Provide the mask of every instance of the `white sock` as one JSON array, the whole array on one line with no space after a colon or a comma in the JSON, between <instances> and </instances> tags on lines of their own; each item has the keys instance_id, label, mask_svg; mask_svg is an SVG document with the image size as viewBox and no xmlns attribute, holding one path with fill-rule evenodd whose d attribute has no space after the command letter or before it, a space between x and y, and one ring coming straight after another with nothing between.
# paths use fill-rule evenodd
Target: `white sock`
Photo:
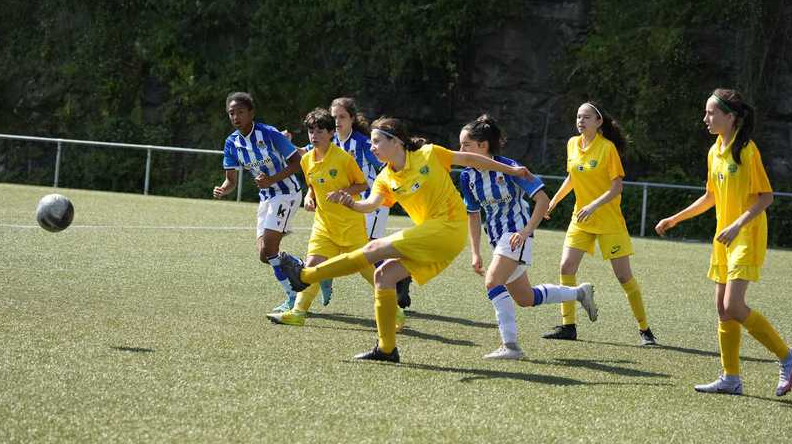
<instances>
[{"instance_id":1,"label":"white sock","mask_svg":"<svg viewBox=\"0 0 792 444\"><path fill-rule=\"evenodd\" d=\"M499 286L489 292L491 302L495 311L497 321L501 337L503 343L517 343L517 335L516 316L514 303L510 295L503 286ZM500 292L495 289L502 289Z\"/></svg>"},{"instance_id":2,"label":"white sock","mask_svg":"<svg viewBox=\"0 0 792 444\"><path fill-rule=\"evenodd\" d=\"M570 287L551 284L543 284L535 287L534 288L542 292L544 296L543 303L561 303L567 301L577 300L579 291L578 291L577 287Z\"/></svg>"}]
</instances>

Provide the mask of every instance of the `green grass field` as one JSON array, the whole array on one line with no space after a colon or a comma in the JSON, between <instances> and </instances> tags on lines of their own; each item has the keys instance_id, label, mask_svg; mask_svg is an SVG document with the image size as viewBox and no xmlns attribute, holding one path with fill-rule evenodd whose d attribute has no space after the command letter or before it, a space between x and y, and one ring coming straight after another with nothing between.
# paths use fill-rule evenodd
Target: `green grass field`
<instances>
[{"instance_id":1,"label":"green grass field","mask_svg":"<svg viewBox=\"0 0 792 444\"><path fill-rule=\"evenodd\" d=\"M578 342L543 341L539 334L559 322L558 305L518 310L518 325L526 359L515 362L489 362L480 358L499 344L498 333L482 280L469 269L469 249L427 286L414 286L407 330L397 338L403 361L400 365L354 362L351 357L376 343L371 290L358 275L335 280L335 298L327 308L316 302L305 328L271 325L263 316L283 298L268 266L258 263L254 242L255 204L155 197L76 190L57 190L73 199L77 212L72 227L57 234L36 227L34 213L37 200L54 189L0 183L0 442L342 442L521 442L791 442L792 397L775 398L778 367L774 357L748 335L744 335L742 357L745 397L694 393L692 384L712 381L719 371L713 286L706 278L710 245L635 239L634 271L642 286L650 323L663 347L638 348L637 326L609 265L598 258L586 257L578 277L596 284L601 319L591 324L579 309ZM790 251L769 251L762 281L749 288L749 304L765 313L786 339L792 340L789 280ZM540 231L535 238L532 283L556 282L563 232ZM295 222L296 233L284 239L283 250L304 255L312 216L303 211ZM409 226L407 218L391 217L390 227Z\"/></svg>"}]
</instances>

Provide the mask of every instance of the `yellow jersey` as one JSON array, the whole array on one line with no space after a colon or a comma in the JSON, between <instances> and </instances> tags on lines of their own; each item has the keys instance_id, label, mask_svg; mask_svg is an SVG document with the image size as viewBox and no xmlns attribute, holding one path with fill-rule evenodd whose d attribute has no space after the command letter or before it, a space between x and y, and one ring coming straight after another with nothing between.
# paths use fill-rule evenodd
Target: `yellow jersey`
<instances>
[{"instance_id":1,"label":"yellow jersey","mask_svg":"<svg viewBox=\"0 0 792 444\"><path fill-rule=\"evenodd\" d=\"M572 225L576 228L586 232L595 234L614 233L626 231L626 224L620 208L621 200L621 195L617 196L609 202L598 208L586 222L577 222L575 216L579 210L601 196L610 189L613 180L619 177L624 177L625 173L615 146L612 142L598 133L594 140L585 150L582 146L583 136L576 136L569 139L567 146L567 169L575 195L575 204L572 219Z\"/></svg>"},{"instance_id":2,"label":"yellow jersey","mask_svg":"<svg viewBox=\"0 0 792 444\"><path fill-rule=\"evenodd\" d=\"M437 145L427 144L415 151L406 151L405 167L396 173L389 164L379 173L374 183L372 192L383 197L385 206L392 206L396 201L402 206L416 225L432 219L442 219L453 221L467 219L466 208L449 175L454 152Z\"/></svg>"},{"instance_id":3,"label":"yellow jersey","mask_svg":"<svg viewBox=\"0 0 792 444\"><path fill-rule=\"evenodd\" d=\"M313 149L301 158L300 164L308 186L312 188L316 202L316 208L313 227L314 233L325 235L341 246L365 244L368 240L365 227L365 218L363 214L352 210L343 205L327 201L327 195L331 192L346 188L354 184L367 184L366 180L354 158L342 149L331 143L324 157L320 160L316 160L317 149ZM359 198L359 194L353 197Z\"/></svg>"},{"instance_id":4,"label":"yellow jersey","mask_svg":"<svg viewBox=\"0 0 792 444\"><path fill-rule=\"evenodd\" d=\"M717 222L716 235L732 223L749 209L756 201L758 193L772 193L772 189L763 165L759 151L754 142L750 141L741 151L740 156L741 164L737 164L732 155L732 145L735 139L721 152L720 147L722 139L720 135L708 152L708 162L707 190L713 193L715 198L716 216ZM764 211L740 230L763 237L766 246L767 219ZM735 241L740 241L740 236Z\"/></svg>"}]
</instances>

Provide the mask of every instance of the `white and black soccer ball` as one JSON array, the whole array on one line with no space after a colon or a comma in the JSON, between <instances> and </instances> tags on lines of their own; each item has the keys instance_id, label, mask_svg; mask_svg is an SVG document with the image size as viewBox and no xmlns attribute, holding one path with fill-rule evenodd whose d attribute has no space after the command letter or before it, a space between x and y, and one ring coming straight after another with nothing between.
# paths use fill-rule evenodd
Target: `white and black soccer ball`
<instances>
[{"instance_id":1,"label":"white and black soccer ball","mask_svg":"<svg viewBox=\"0 0 792 444\"><path fill-rule=\"evenodd\" d=\"M74 215L74 207L71 201L65 196L58 194L50 194L45 196L39 201L36 212L36 218L39 225L46 230L52 232L58 232L67 228L72 222Z\"/></svg>"}]
</instances>

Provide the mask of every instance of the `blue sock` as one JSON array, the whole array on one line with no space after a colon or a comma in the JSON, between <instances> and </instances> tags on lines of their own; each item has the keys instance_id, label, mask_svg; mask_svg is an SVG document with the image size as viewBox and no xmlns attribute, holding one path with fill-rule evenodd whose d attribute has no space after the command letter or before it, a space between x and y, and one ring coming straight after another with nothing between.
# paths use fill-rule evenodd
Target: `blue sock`
<instances>
[{"instance_id":1,"label":"blue sock","mask_svg":"<svg viewBox=\"0 0 792 444\"><path fill-rule=\"evenodd\" d=\"M541 305L544 301L545 296L543 292L541 287L533 287L534 301L533 306L536 306Z\"/></svg>"},{"instance_id":2,"label":"blue sock","mask_svg":"<svg viewBox=\"0 0 792 444\"><path fill-rule=\"evenodd\" d=\"M276 278L281 285L287 297L290 301L294 301L296 298L296 292L294 292L285 274L282 270L280 266L280 260L277 254L267 259L272 268Z\"/></svg>"}]
</instances>

